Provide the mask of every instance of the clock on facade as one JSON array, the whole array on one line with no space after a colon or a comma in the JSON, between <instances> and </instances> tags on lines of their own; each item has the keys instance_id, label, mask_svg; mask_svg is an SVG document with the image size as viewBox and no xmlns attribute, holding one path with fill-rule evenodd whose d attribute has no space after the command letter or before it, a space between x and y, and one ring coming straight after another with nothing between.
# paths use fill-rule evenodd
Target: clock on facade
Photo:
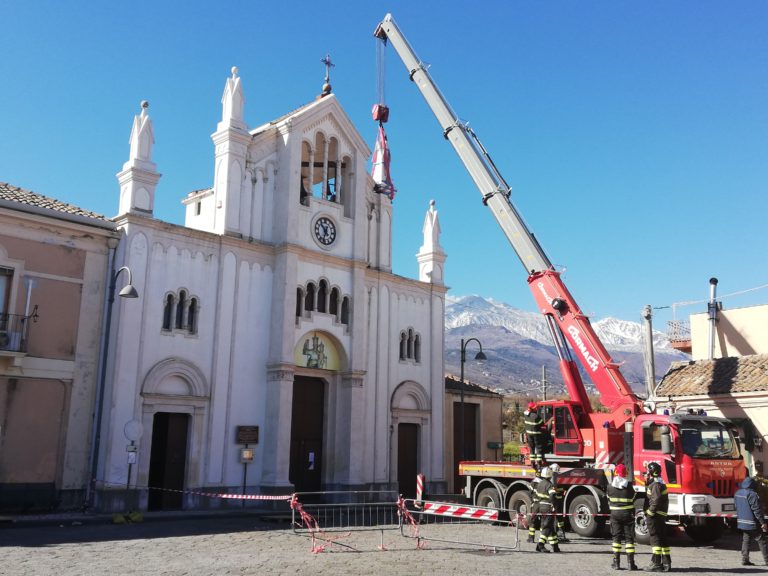
<instances>
[{"instance_id":1,"label":"clock on facade","mask_svg":"<svg viewBox=\"0 0 768 576\"><path fill-rule=\"evenodd\" d=\"M323 245L328 246L332 244L335 240L337 235L336 226L330 218L324 217L319 217L314 224L314 233L317 241Z\"/></svg>"}]
</instances>

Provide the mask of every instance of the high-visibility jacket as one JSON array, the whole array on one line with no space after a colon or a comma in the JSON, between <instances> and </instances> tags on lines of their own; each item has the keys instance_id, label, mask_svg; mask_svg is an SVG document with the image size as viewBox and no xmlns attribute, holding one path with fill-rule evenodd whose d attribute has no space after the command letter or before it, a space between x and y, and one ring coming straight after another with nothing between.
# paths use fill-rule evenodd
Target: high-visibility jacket
<instances>
[{"instance_id":1,"label":"high-visibility jacket","mask_svg":"<svg viewBox=\"0 0 768 576\"><path fill-rule=\"evenodd\" d=\"M538 502L540 506L550 506L554 507L556 504L557 493L554 485L547 478L543 478L534 485L534 500Z\"/></svg>"},{"instance_id":2,"label":"high-visibility jacket","mask_svg":"<svg viewBox=\"0 0 768 576\"><path fill-rule=\"evenodd\" d=\"M634 512L634 501L636 497L636 493L631 483L626 482L611 482L608 486L606 492L611 512L630 511Z\"/></svg>"},{"instance_id":3,"label":"high-visibility jacket","mask_svg":"<svg viewBox=\"0 0 768 576\"><path fill-rule=\"evenodd\" d=\"M541 434L544 427L544 422L536 409L531 411L525 410L524 415L525 431L529 436Z\"/></svg>"},{"instance_id":4,"label":"high-visibility jacket","mask_svg":"<svg viewBox=\"0 0 768 576\"><path fill-rule=\"evenodd\" d=\"M666 517L668 513L669 500L667 488L663 481L660 477L655 477L646 487L646 494L647 500L646 515L651 516L657 515Z\"/></svg>"}]
</instances>

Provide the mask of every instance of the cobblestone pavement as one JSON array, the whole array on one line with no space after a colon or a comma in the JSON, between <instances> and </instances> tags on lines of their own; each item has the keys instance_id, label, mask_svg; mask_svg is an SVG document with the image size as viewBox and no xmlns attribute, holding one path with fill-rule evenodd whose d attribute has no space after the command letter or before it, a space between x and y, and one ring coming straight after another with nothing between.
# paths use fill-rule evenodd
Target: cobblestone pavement
<instances>
[{"instance_id":1,"label":"cobblestone pavement","mask_svg":"<svg viewBox=\"0 0 768 576\"><path fill-rule=\"evenodd\" d=\"M58 525L0 527L0 574L53 576L114 575L190 576L267 574L360 575L425 575L429 574L502 575L519 572L535 576L574 574L617 574L610 569L610 540L573 538L571 543L561 545L562 554L536 554L533 544L524 543L525 535L521 530L521 542L517 550L481 548L468 545L427 540L423 549L417 549L416 540L403 536L399 530L329 533L326 541L317 541L325 550L313 554L311 541L306 534L295 534L288 522L268 522L252 516L228 517L151 519L139 524L120 525L66 521ZM673 571L700 574L763 574L765 566L744 567L740 566L739 535L730 532L714 547L697 547L684 534L672 538ZM487 525L426 525L419 528L422 537L511 546L515 545L515 529L507 527ZM649 563L649 547L640 545L636 559L641 567ZM761 564L759 552L753 550L752 561Z\"/></svg>"}]
</instances>

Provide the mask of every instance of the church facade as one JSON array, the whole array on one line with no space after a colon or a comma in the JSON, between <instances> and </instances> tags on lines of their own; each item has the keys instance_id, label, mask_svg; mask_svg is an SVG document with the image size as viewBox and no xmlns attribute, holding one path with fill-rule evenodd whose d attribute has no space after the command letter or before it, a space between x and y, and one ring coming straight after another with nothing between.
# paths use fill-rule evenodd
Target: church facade
<instances>
[{"instance_id":1,"label":"church facade","mask_svg":"<svg viewBox=\"0 0 768 576\"><path fill-rule=\"evenodd\" d=\"M419 279L409 279L392 273L392 201L376 192L367 168L370 150L327 85L316 100L278 119L250 129L243 118L244 89L235 68L224 87L221 119L212 138L214 146L213 186L190 193L184 200L186 214L184 226L163 222L152 216L159 174L152 160L153 130L146 103L134 120L128 160L118 174L120 197L116 226L122 233L114 268L127 266L140 298L115 300L108 358L100 446L96 461L96 506L104 510L218 507L224 500L199 496L195 492L265 494L360 489L391 490L414 494L416 473L425 473L430 491L445 492L443 440L444 253L439 243L440 227L433 201L424 222L424 243L418 254Z\"/></svg>"}]
</instances>

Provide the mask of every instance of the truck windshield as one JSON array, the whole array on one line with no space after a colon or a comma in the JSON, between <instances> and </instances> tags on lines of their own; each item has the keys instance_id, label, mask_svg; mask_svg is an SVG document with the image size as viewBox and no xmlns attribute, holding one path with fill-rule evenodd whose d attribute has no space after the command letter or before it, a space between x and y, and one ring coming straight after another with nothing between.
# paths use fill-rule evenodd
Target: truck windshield
<instances>
[{"instance_id":1,"label":"truck windshield","mask_svg":"<svg viewBox=\"0 0 768 576\"><path fill-rule=\"evenodd\" d=\"M737 444L731 432L717 423L712 423L703 421L695 422L683 422L680 427L683 451L686 455L696 458L738 458L739 453Z\"/></svg>"}]
</instances>

